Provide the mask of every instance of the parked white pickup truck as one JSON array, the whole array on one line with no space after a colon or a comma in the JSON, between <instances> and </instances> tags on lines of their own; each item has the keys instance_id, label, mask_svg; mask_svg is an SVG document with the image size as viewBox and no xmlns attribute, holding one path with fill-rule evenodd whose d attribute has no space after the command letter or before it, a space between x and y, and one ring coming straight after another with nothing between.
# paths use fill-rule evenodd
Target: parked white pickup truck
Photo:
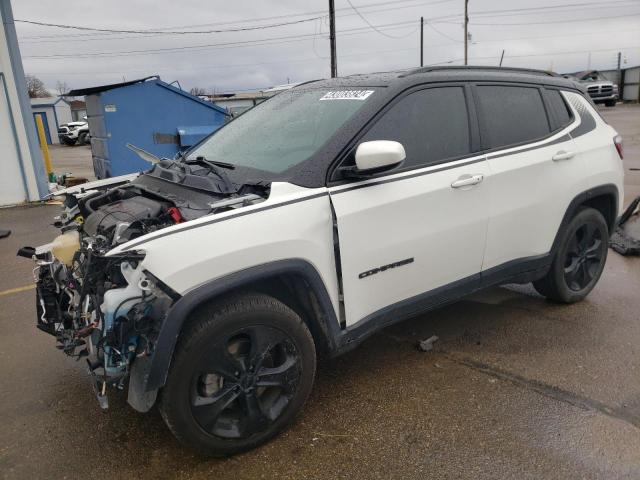
<instances>
[{"instance_id":1,"label":"parked white pickup truck","mask_svg":"<svg viewBox=\"0 0 640 480\"><path fill-rule=\"evenodd\" d=\"M71 146L76 145L84 145L89 143L90 139L90 135L88 122L84 121L80 121L76 122L71 122L61 125L58 129L58 136L61 143Z\"/></svg>"}]
</instances>

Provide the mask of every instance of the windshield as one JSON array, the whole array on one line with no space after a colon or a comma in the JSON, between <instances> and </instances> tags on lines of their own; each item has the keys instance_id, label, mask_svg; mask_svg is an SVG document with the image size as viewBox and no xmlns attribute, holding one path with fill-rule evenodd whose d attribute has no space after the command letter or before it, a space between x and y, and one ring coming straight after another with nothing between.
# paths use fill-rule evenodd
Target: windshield
<instances>
[{"instance_id":1,"label":"windshield","mask_svg":"<svg viewBox=\"0 0 640 480\"><path fill-rule=\"evenodd\" d=\"M590 74L582 77L580 80L583 83L589 83L601 81L607 81L607 78L600 74L594 73L595 74Z\"/></svg>"},{"instance_id":2,"label":"windshield","mask_svg":"<svg viewBox=\"0 0 640 480\"><path fill-rule=\"evenodd\" d=\"M239 167L246 167L274 174L281 173L305 161L315 154L340 127L363 106L370 97L375 94L375 89L322 89L291 90L283 92L251 109L222 128L188 153L187 160L194 160L199 156L211 161L224 162Z\"/></svg>"}]
</instances>

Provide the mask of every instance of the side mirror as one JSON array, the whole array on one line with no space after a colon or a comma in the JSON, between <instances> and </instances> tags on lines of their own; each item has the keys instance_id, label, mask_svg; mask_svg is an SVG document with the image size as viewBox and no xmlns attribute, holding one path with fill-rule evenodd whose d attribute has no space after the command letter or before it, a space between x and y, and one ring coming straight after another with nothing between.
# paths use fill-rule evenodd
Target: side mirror
<instances>
[{"instance_id":1,"label":"side mirror","mask_svg":"<svg viewBox=\"0 0 640 480\"><path fill-rule=\"evenodd\" d=\"M355 155L356 171L353 173L360 174L375 173L391 169L399 165L406 157L406 153L402 144L396 141L382 140L364 142L358 145Z\"/></svg>"}]
</instances>

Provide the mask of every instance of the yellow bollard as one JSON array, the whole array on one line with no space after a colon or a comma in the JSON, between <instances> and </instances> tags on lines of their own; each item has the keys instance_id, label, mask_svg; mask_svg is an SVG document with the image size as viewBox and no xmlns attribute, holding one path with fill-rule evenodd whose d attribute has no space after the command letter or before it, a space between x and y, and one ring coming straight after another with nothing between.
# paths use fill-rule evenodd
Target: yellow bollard
<instances>
[{"instance_id":1,"label":"yellow bollard","mask_svg":"<svg viewBox=\"0 0 640 480\"><path fill-rule=\"evenodd\" d=\"M55 176L54 176L47 143L46 136L41 116L36 114L35 119L37 128L46 171L48 178L50 182L55 182Z\"/></svg>"}]
</instances>

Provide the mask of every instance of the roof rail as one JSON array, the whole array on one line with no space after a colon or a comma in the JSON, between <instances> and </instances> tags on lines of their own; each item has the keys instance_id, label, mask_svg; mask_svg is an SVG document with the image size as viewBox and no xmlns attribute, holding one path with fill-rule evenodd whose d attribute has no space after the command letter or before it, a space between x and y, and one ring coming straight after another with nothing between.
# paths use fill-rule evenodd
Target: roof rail
<instances>
[{"instance_id":1,"label":"roof rail","mask_svg":"<svg viewBox=\"0 0 640 480\"><path fill-rule=\"evenodd\" d=\"M400 76L405 77L409 75L432 72L452 70L473 71L501 71L537 75L544 76L559 77L557 73L546 71L533 69L510 67L486 66L434 66L430 67L423 67L409 71Z\"/></svg>"}]
</instances>

